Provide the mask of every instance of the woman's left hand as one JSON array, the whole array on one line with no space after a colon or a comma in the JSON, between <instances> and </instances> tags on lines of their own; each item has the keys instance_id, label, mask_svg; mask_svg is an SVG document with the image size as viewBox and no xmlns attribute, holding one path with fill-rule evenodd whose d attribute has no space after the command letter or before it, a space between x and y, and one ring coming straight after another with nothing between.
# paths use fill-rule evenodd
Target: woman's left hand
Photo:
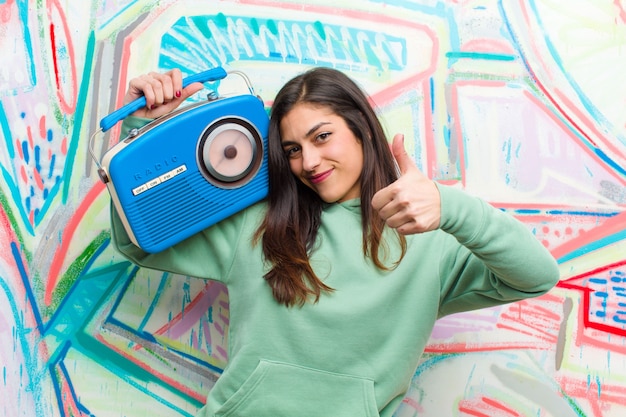
<instances>
[{"instance_id":1,"label":"woman's left hand","mask_svg":"<svg viewBox=\"0 0 626 417\"><path fill-rule=\"evenodd\" d=\"M441 202L439 192L436 184L420 171L415 163L407 153L404 147L404 136L400 134L395 134L392 145L392 153L398 164L401 174L400 178L393 183L377 192L374 196L371 203L373 207L385 221L388 226L394 228L401 234L405 235L425 232L437 229L440 225L441 211Z\"/></svg>"}]
</instances>

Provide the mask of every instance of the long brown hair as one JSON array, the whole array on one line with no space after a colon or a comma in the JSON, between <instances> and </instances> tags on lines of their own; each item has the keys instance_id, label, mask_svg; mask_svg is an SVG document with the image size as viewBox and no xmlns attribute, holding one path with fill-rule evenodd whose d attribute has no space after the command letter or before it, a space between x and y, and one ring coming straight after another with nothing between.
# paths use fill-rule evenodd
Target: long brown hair
<instances>
[{"instance_id":1,"label":"long brown hair","mask_svg":"<svg viewBox=\"0 0 626 417\"><path fill-rule=\"evenodd\" d=\"M302 305L312 296L317 303L322 291L333 291L318 278L309 262L309 252L313 249L320 224L322 211L324 203L318 195L294 176L281 144L280 129L281 120L296 104L307 103L326 107L345 120L349 128L363 146L364 164L360 177L361 191L362 237L363 253L370 257L378 268L391 269L381 261L379 250L385 251L386 245L382 238L385 223L373 210L370 203L375 193L397 179L393 156L390 150L381 124L366 95L354 81L340 71L328 68L318 67L301 74L286 83L277 95L271 110L268 143L268 160L269 182L268 211L255 236L255 241L262 237L262 247L265 258L273 265L264 277L272 289L274 298L285 306ZM404 236L397 234L402 250L399 263L406 251L406 241Z\"/></svg>"}]
</instances>

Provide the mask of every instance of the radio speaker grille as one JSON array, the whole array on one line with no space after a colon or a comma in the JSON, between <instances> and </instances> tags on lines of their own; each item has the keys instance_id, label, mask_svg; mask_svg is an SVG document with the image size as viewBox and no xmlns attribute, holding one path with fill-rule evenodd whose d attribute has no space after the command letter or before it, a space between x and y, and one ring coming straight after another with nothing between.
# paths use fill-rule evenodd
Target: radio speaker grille
<instances>
[{"instance_id":1,"label":"radio speaker grille","mask_svg":"<svg viewBox=\"0 0 626 417\"><path fill-rule=\"evenodd\" d=\"M266 176L267 166L262 166L255 179L242 188L235 190L221 190L210 184L206 180L198 171L169 181L156 187L154 191L149 190L142 194L135 203L126 207L126 215L129 222L133 227L136 239L146 245L157 245L183 230L193 230L197 224L196 232L202 230L202 224L213 224L216 220L210 221L213 216L220 215L220 220L227 217L224 213L234 213L239 210L230 206L239 206L246 198L256 201L261 199L257 196L267 193L267 184L257 179ZM225 198L220 198L220 193L229 193ZM195 198L189 198L192 194Z\"/></svg>"}]
</instances>

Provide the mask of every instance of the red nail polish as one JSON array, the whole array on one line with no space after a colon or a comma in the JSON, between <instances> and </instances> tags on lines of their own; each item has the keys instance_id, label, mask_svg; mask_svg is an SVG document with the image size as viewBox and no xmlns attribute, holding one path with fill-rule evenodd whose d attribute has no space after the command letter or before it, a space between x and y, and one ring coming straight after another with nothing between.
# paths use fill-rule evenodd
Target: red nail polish
<instances>
[{"instance_id":1,"label":"red nail polish","mask_svg":"<svg viewBox=\"0 0 626 417\"><path fill-rule=\"evenodd\" d=\"M181 91L176 91L175 95L177 96L175 97L181 97L182 94Z\"/></svg>"}]
</instances>

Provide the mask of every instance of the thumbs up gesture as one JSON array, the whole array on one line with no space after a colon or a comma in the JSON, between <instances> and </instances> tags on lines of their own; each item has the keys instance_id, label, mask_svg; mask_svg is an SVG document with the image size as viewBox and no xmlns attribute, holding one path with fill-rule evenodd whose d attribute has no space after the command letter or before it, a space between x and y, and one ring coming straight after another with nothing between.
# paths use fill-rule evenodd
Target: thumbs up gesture
<instances>
[{"instance_id":1,"label":"thumbs up gesture","mask_svg":"<svg viewBox=\"0 0 626 417\"><path fill-rule=\"evenodd\" d=\"M400 134L395 134L392 144L392 152L400 170L400 178L393 183L377 192L374 196L371 203L373 207L385 221L388 226L394 228L401 234L405 235L425 232L437 229L440 223L441 211L441 203L438 189L434 182L424 175L407 153L404 147L404 136Z\"/></svg>"}]
</instances>

